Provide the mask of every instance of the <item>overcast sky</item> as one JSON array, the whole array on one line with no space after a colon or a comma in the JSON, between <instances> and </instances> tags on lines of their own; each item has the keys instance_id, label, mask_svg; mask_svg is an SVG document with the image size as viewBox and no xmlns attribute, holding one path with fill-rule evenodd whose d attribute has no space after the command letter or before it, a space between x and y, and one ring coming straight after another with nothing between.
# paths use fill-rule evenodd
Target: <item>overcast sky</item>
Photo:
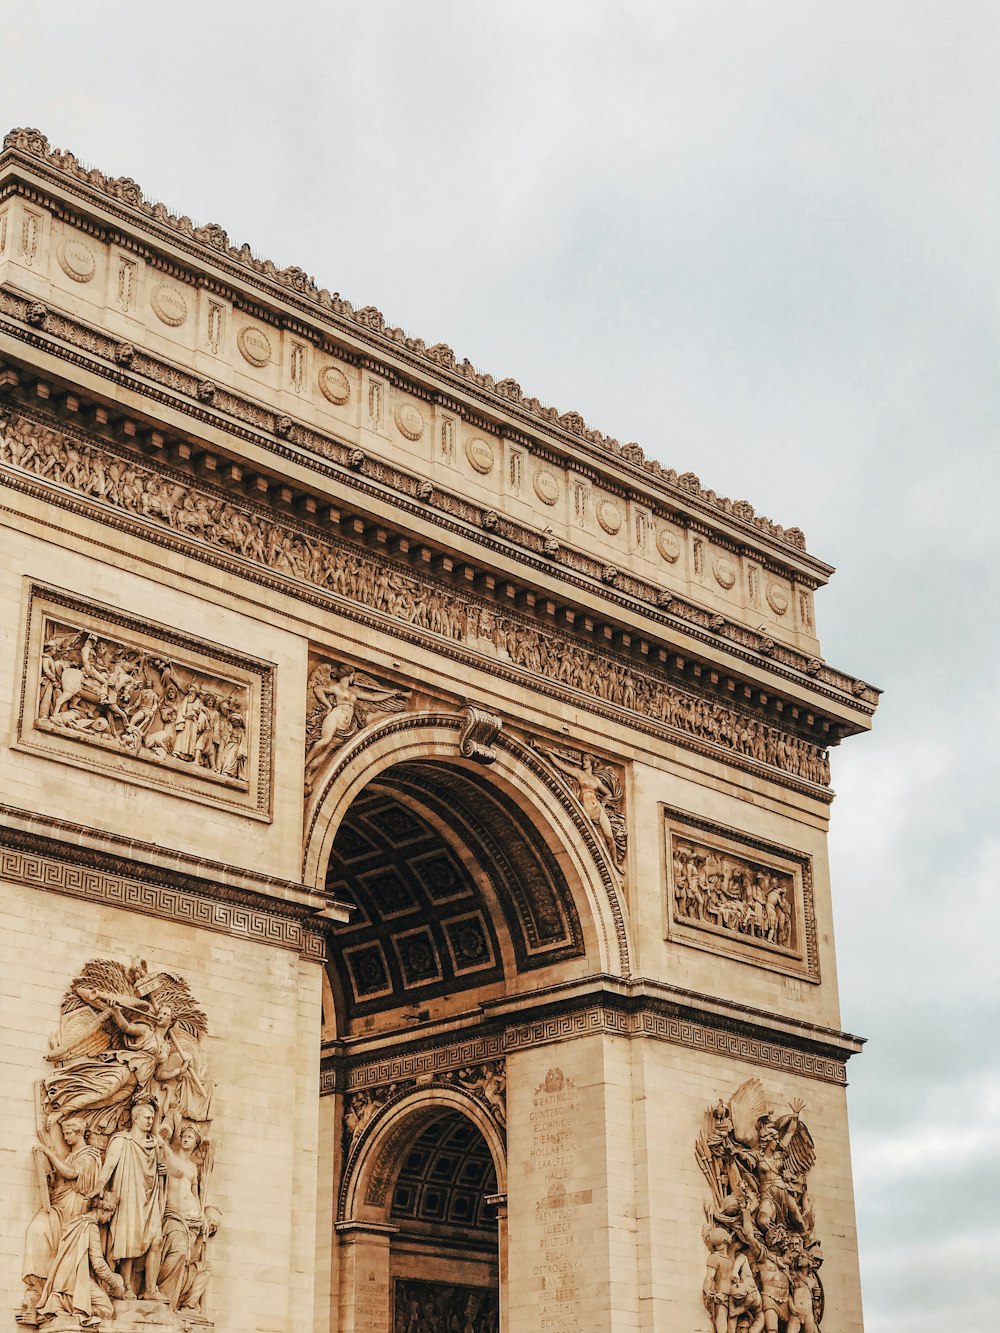
<instances>
[{"instance_id":1,"label":"overcast sky","mask_svg":"<svg viewBox=\"0 0 1000 1333\"><path fill-rule=\"evenodd\" d=\"M33 3L4 12L0 129L27 124L112 174L133 176L148 193L283 264L295 263L353 301L489 370L675 467L805 533L811 550L840 569L816 603L825 657L886 689L874 732L835 752L832 850L844 1027L871 1039L848 1073L868 1333L995 1333L1000 1323L1000 1001L997 982L1000 860L996 596L1000 179L1000 6L971 0L595 3L444 2Z\"/></svg>"}]
</instances>

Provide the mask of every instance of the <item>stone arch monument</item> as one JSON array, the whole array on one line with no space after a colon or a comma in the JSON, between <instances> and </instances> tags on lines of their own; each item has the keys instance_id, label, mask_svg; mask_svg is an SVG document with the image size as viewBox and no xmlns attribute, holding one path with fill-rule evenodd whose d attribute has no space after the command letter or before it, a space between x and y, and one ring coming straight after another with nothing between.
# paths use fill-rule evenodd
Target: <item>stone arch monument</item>
<instances>
[{"instance_id":1,"label":"stone arch monument","mask_svg":"<svg viewBox=\"0 0 1000 1333\"><path fill-rule=\"evenodd\" d=\"M530 395L340 297L146 198L133 181L88 168L32 130L13 130L0 154L0 806L4 1003L2 1288L11 1319L26 1328L319 1333L594 1333L623 1329L716 1333L861 1333L861 1314L845 1102L845 1066L861 1040L840 1030L827 853L831 748L870 727L879 691L821 657L813 597L833 573L802 536Z\"/></svg>"}]
</instances>

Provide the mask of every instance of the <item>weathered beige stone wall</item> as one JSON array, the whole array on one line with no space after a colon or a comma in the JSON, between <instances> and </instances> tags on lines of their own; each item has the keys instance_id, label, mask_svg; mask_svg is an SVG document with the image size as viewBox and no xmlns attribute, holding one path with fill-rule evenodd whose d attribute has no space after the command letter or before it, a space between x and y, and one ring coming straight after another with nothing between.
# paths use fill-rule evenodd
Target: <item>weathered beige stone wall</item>
<instances>
[{"instance_id":1,"label":"weathered beige stone wall","mask_svg":"<svg viewBox=\"0 0 1000 1333\"><path fill-rule=\"evenodd\" d=\"M807 1182L816 1206L815 1236L821 1243L825 1261L820 1272L827 1300L823 1328L838 1333L862 1333L861 1302L845 1093L844 1088L790 1074L780 1074L748 1064L653 1041L633 1043L635 1162L640 1281L639 1289L642 1333L664 1333L709 1327L700 1296L708 1252L700 1234L705 1224L704 1206L712 1201L710 1189L697 1164L694 1149L708 1107L729 1099L746 1078L759 1077L776 1115L787 1114L789 1101L798 1097L806 1104L802 1116L815 1142L816 1162Z\"/></svg>"},{"instance_id":2,"label":"weathered beige stone wall","mask_svg":"<svg viewBox=\"0 0 1000 1333\"><path fill-rule=\"evenodd\" d=\"M49 1034L56 1030L62 995L90 958L146 959L150 970L168 969L184 977L208 1016L207 1054L217 1087L215 1119L219 1142L210 1199L224 1217L211 1251L215 1289L210 1301L219 1329L231 1333L290 1333L313 1320L313 1260L316 1196L320 968L288 952L4 882L0 907L0 990L7 1062L0 1086L0 1114L5 1129L0 1168L0 1309L18 1309L22 1295L21 1266L25 1227L39 1205L30 1149L35 1141L35 1083L49 1070L43 1059Z\"/></svg>"},{"instance_id":3,"label":"weathered beige stone wall","mask_svg":"<svg viewBox=\"0 0 1000 1333\"><path fill-rule=\"evenodd\" d=\"M174 577L147 577L137 560L132 570L108 548L97 555L76 551L50 537L19 533L0 526L0 802L211 859L294 880L300 873L302 756L304 751L306 642L254 616L245 601L242 614L231 609L207 587ZM275 715L273 737L272 820L263 822L206 802L192 800L93 769L79 768L13 749L21 688L23 621L29 580L55 586L95 604L133 613L140 621L157 623L276 664Z\"/></svg>"}]
</instances>

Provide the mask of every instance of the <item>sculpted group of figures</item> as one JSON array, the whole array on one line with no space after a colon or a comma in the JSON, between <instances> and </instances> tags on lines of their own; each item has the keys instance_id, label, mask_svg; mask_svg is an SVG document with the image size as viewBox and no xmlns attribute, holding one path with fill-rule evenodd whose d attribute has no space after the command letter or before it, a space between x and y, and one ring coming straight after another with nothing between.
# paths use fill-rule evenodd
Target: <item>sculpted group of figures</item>
<instances>
[{"instance_id":1,"label":"sculpted group of figures","mask_svg":"<svg viewBox=\"0 0 1000 1333\"><path fill-rule=\"evenodd\" d=\"M44 729L57 729L149 760L176 761L217 777L245 780L247 765L246 713L247 691L244 685L201 676L189 668L129 644L104 637L92 631L46 619L40 667L37 722Z\"/></svg>"},{"instance_id":2,"label":"sculpted group of figures","mask_svg":"<svg viewBox=\"0 0 1000 1333\"><path fill-rule=\"evenodd\" d=\"M437 1074L434 1081L439 1084L448 1084L462 1088L483 1103L504 1132L507 1124L506 1101L506 1067L504 1061L491 1061ZM346 1150L350 1152L380 1110L397 1096L416 1085L412 1079L353 1092L346 1100L343 1123L343 1132Z\"/></svg>"},{"instance_id":3,"label":"sculpted group of figures","mask_svg":"<svg viewBox=\"0 0 1000 1333\"><path fill-rule=\"evenodd\" d=\"M805 1105L793 1100L786 1115L775 1116L768 1107L761 1081L752 1077L739 1087L727 1105L721 1101L706 1110L704 1127L696 1143L696 1158L713 1191L702 1236L709 1251L702 1295L714 1333L820 1333L824 1301L819 1271L823 1258L818 1240L814 1238L815 1208L808 1187L808 1174L815 1162L814 1140L800 1117Z\"/></svg>"},{"instance_id":4,"label":"sculpted group of figures","mask_svg":"<svg viewBox=\"0 0 1000 1333\"><path fill-rule=\"evenodd\" d=\"M710 847L674 838L672 850L673 888L676 914L679 919L705 923L717 928L787 948L792 946L793 881L790 875L748 862Z\"/></svg>"},{"instance_id":5,"label":"sculpted group of figures","mask_svg":"<svg viewBox=\"0 0 1000 1333\"><path fill-rule=\"evenodd\" d=\"M116 1314L111 1299L160 1301L185 1319L206 1323L205 1297L211 1276L205 1248L219 1226L220 1214L207 1202L214 1151L212 1136L213 1090L202 1048L207 1023L184 980L166 972L150 974L143 962L128 967L111 960L91 960L73 982L62 1002L60 1024L45 1058L54 1068L39 1084L38 1145L32 1150L41 1203L26 1232L23 1273L25 1294L18 1322L31 1327L67 1317L90 1329Z\"/></svg>"},{"instance_id":6,"label":"sculpted group of figures","mask_svg":"<svg viewBox=\"0 0 1000 1333\"><path fill-rule=\"evenodd\" d=\"M19 414L0 418L0 460L163 526L361 604L411 626L446 637L492 657L654 719L695 737L815 783L829 784L827 751L720 703L689 694L613 658L590 651L566 636L538 629L525 619L499 614L487 604L439 588L352 549L280 525L226 497L211 494L155 472L100 447L86 444Z\"/></svg>"},{"instance_id":7,"label":"sculpted group of figures","mask_svg":"<svg viewBox=\"0 0 1000 1333\"><path fill-rule=\"evenodd\" d=\"M393 1333L497 1333L499 1325L498 1299L496 1293L489 1290L419 1281L397 1280L394 1286Z\"/></svg>"}]
</instances>

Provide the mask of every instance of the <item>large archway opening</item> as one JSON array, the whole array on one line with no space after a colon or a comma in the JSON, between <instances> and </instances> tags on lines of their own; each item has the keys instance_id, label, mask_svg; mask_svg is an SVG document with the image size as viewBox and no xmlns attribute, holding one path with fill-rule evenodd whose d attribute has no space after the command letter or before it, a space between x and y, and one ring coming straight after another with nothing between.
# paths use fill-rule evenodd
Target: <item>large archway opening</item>
<instances>
[{"instance_id":1,"label":"large archway opening","mask_svg":"<svg viewBox=\"0 0 1000 1333\"><path fill-rule=\"evenodd\" d=\"M485 774L434 759L417 759L394 764L377 775L358 794L343 815L330 848L324 888L353 909L350 922L332 933L329 963L330 984L345 1034L422 1021L476 1006L519 989L587 970L585 929L563 864L535 818Z\"/></svg>"}]
</instances>

